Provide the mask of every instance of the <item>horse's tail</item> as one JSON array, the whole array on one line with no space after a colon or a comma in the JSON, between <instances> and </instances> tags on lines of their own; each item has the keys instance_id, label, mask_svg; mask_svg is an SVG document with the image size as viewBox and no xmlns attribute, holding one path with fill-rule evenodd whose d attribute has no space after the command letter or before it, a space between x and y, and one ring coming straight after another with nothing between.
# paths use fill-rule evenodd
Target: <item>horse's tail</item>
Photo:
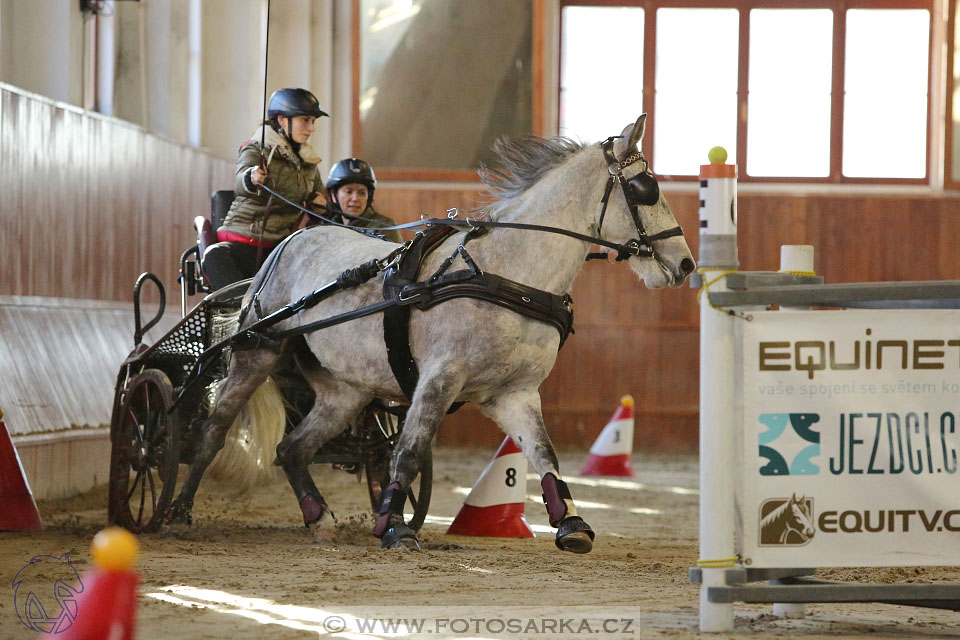
<instances>
[{"instance_id":1,"label":"horse's tail","mask_svg":"<svg viewBox=\"0 0 960 640\"><path fill-rule=\"evenodd\" d=\"M283 437L286 424L286 412L282 396L276 383L272 378L268 379L258 388L238 415L231 426L222 449L218 452L208 469L209 474L228 485L236 498L249 499L255 487L269 484L277 480L281 474L273 464L276 446ZM223 326L214 328L214 334L219 329L228 335L236 330L238 314L234 313L217 320Z\"/></svg>"}]
</instances>

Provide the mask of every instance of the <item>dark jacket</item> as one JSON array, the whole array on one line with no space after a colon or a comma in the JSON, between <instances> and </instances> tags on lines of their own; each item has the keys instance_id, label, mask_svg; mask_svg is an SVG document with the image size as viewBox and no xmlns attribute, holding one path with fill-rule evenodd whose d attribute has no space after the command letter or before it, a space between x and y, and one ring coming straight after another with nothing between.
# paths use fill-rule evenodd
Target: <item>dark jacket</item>
<instances>
[{"instance_id":1,"label":"dark jacket","mask_svg":"<svg viewBox=\"0 0 960 640\"><path fill-rule=\"evenodd\" d=\"M265 190L258 193L250 181L249 172L260 163L261 148L265 149L266 166L268 175L265 184L288 199L301 205L310 201L325 188L317 165L321 160L309 144L301 145L299 152L295 152L287 139L265 124L264 147L260 145L261 129L257 130L248 142L241 148L236 168L235 198L220 229L270 244L276 244L295 230L301 214L299 210L276 198L272 202L269 216L264 227L266 207L270 195Z\"/></svg>"}]
</instances>

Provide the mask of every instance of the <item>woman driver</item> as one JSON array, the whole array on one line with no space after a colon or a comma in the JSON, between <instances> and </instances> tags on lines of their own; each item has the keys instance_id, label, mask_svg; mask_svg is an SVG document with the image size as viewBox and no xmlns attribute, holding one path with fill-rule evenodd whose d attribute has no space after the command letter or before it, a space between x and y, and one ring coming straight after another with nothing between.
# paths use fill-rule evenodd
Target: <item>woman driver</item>
<instances>
[{"instance_id":1,"label":"woman driver","mask_svg":"<svg viewBox=\"0 0 960 640\"><path fill-rule=\"evenodd\" d=\"M315 119L329 115L321 109L317 99L311 92L300 88L284 88L273 93L269 101L267 119L240 148L236 169L235 198L217 234L218 242L208 247L203 256L203 268L214 290L255 275L262 261L273 247L296 229L301 211L260 189L259 185L266 185L289 200L299 204L324 203L322 178L318 169L319 156L307 142L315 127Z\"/></svg>"}]
</instances>

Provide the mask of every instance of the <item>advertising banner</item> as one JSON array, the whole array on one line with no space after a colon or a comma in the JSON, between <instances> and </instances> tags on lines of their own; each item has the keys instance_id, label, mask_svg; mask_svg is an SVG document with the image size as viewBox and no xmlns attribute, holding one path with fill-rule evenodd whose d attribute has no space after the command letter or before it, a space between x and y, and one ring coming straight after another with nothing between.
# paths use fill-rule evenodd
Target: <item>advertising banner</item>
<instances>
[{"instance_id":1,"label":"advertising banner","mask_svg":"<svg viewBox=\"0 0 960 640\"><path fill-rule=\"evenodd\" d=\"M754 568L946 565L960 565L960 348L960 310L866 310L820 311L783 310L750 312L750 318L737 321L743 356L739 377L742 385L742 452L737 499L740 549L745 566Z\"/></svg>"}]
</instances>

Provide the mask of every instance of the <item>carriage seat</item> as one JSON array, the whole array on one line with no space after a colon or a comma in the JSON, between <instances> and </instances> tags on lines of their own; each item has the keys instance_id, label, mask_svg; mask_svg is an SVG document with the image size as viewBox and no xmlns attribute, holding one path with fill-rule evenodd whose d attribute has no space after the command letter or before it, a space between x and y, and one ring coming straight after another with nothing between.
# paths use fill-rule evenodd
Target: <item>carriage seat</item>
<instances>
[{"instance_id":1,"label":"carriage seat","mask_svg":"<svg viewBox=\"0 0 960 640\"><path fill-rule=\"evenodd\" d=\"M209 246L217 242L216 231L223 223L235 196L235 192L231 190L220 190L213 192L211 198L211 211L209 219L203 216L197 216L193 222L197 232L197 243L201 261L204 253Z\"/></svg>"}]
</instances>

